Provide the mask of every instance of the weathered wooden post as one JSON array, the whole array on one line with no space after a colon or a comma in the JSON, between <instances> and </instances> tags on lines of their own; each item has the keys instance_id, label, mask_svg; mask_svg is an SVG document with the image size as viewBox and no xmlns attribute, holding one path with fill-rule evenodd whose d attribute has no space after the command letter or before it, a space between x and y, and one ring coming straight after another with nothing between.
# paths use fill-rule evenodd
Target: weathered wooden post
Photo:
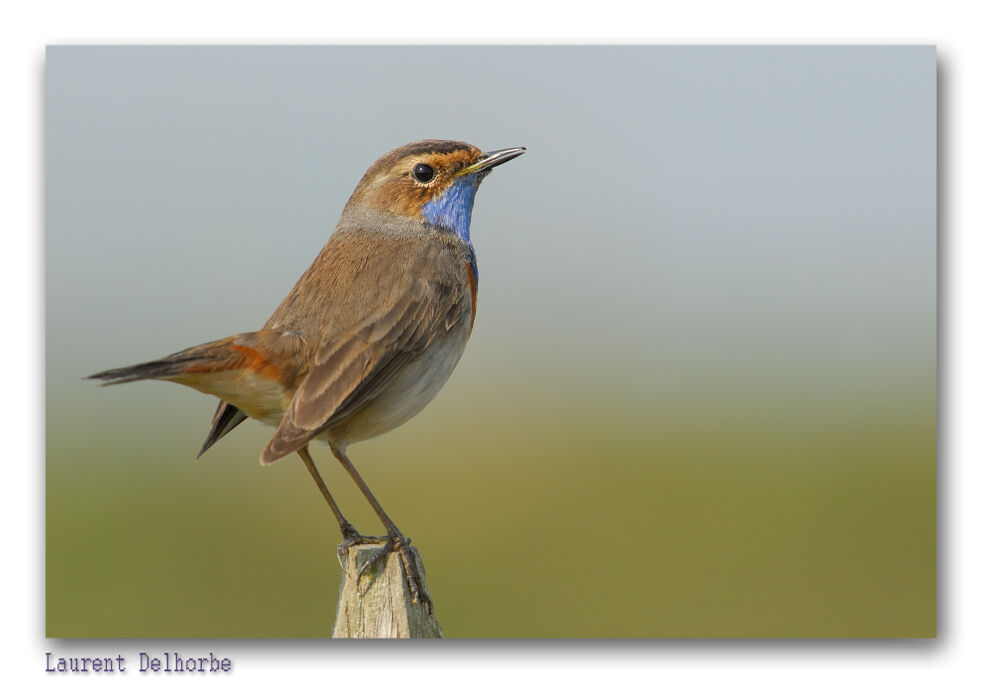
<instances>
[{"instance_id":1,"label":"weathered wooden post","mask_svg":"<svg viewBox=\"0 0 1000 700\"><path fill-rule=\"evenodd\" d=\"M349 548L344 558L337 613L332 636L336 638L440 638L444 636L437 621L426 605L413 603L407 582L401 556L398 552L390 553L383 565L377 565L358 581L358 570L382 549L382 544L359 544ZM420 576L426 580L424 568L419 553L413 548Z\"/></svg>"}]
</instances>

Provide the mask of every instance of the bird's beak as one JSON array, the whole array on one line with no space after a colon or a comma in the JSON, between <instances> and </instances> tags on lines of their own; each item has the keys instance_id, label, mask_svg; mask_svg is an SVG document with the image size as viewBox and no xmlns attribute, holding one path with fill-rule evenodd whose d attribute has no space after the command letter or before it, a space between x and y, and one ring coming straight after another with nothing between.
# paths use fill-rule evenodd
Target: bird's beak
<instances>
[{"instance_id":1,"label":"bird's beak","mask_svg":"<svg viewBox=\"0 0 1000 700\"><path fill-rule=\"evenodd\" d=\"M484 153L475 163L456 173L456 177L476 172L487 171L498 165L506 162L521 155L526 151L526 147L516 147Z\"/></svg>"}]
</instances>

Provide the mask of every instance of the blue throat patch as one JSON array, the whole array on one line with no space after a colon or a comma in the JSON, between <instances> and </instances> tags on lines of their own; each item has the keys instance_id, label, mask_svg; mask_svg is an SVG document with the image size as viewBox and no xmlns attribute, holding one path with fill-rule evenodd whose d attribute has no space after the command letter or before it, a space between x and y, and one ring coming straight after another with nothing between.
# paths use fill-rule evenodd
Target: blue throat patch
<instances>
[{"instance_id":1,"label":"blue throat patch","mask_svg":"<svg viewBox=\"0 0 1000 700\"><path fill-rule=\"evenodd\" d=\"M436 198L424 205L421 212L428 223L447 229L467 242L471 243L470 234L471 214L477 190L483 178L483 174L476 173L459 178Z\"/></svg>"}]
</instances>

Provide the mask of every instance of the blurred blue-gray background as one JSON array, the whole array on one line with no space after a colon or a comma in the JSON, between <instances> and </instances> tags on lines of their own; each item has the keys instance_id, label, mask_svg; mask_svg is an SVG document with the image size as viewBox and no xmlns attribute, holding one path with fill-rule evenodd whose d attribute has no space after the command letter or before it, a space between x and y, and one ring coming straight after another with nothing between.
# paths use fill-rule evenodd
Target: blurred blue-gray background
<instances>
[{"instance_id":1,"label":"blurred blue-gray background","mask_svg":"<svg viewBox=\"0 0 1000 700\"><path fill-rule=\"evenodd\" d=\"M464 358L440 397L405 427L351 451L367 482L422 553L447 636L929 636L935 633L936 202L936 55L933 47L767 48L682 47L51 47L46 60L47 632L54 637L324 636L330 632L339 577L336 524L297 458L263 469L256 461L269 430L248 423L195 462L215 401L185 388L151 383L101 390L79 377L260 326L326 241L353 186L379 154L420 138L459 138L487 150L524 145L528 154L496 171L480 190L471 227L481 275L477 325ZM356 525L376 534L378 522L334 460L318 451L321 470Z\"/></svg>"}]
</instances>

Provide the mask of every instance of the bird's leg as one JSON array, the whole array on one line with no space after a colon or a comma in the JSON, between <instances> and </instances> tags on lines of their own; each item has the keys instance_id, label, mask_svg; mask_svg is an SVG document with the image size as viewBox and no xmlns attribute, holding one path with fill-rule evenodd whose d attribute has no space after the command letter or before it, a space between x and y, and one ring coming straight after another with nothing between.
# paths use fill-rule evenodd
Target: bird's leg
<instances>
[{"instance_id":1,"label":"bird's leg","mask_svg":"<svg viewBox=\"0 0 1000 700\"><path fill-rule=\"evenodd\" d=\"M408 585L414 602L425 602L429 610L433 612L433 604L425 585L420 576L409 538L405 538L384 510L344 452L330 443L333 454L343 465L373 508L387 530L386 540L386 544L380 552L365 563L359 571L358 579L375 564L385 559L392 550L400 552Z\"/></svg>"},{"instance_id":2,"label":"bird's leg","mask_svg":"<svg viewBox=\"0 0 1000 700\"><path fill-rule=\"evenodd\" d=\"M307 468L338 521L344 540L338 547L338 555L343 566L342 558L349 546L360 543L374 543L384 541L385 537L374 537L360 535L354 526L349 523L340 510L320 475L314 462L308 452L307 444L297 452L305 463Z\"/></svg>"}]
</instances>

